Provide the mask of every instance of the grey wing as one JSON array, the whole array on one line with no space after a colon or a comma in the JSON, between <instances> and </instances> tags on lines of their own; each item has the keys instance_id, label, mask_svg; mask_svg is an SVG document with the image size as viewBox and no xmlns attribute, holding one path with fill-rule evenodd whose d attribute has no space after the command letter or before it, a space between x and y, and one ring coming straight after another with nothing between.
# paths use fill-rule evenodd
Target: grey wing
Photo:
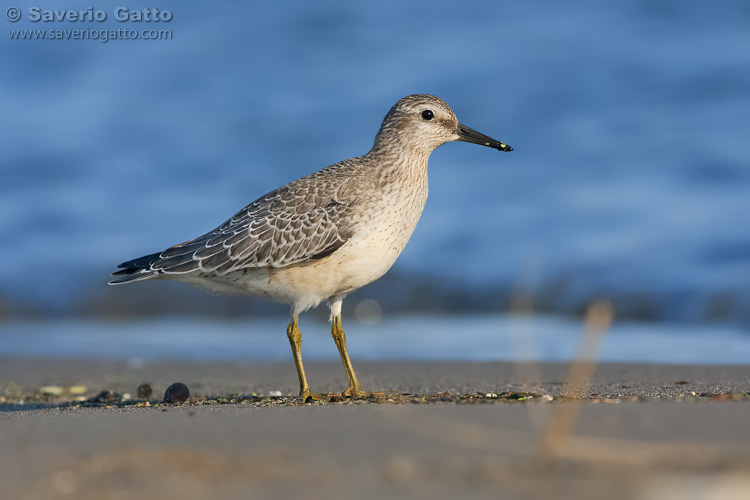
<instances>
[{"instance_id":1,"label":"grey wing","mask_svg":"<svg viewBox=\"0 0 750 500\"><path fill-rule=\"evenodd\" d=\"M334 196L327 198L308 193L301 193L290 184L270 193L246 207L218 228L193 240L169 248L159 254L159 258L149 264L152 271L173 274L182 274L196 271L221 275L240 269L268 267L277 268L325 257L340 248L351 237L343 217L351 205L336 201Z\"/></svg>"}]
</instances>

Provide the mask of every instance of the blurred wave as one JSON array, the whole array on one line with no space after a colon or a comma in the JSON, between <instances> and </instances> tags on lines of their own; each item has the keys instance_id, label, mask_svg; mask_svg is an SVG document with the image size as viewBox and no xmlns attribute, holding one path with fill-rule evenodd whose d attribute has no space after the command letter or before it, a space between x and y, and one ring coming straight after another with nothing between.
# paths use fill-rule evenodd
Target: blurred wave
<instances>
[{"instance_id":1,"label":"blurred wave","mask_svg":"<svg viewBox=\"0 0 750 500\"><path fill-rule=\"evenodd\" d=\"M52 322L0 322L0 356L23 358L125 359L137 365L146 360L238 361L243 363L274 360L282 360L291 364L288 342L284 334L286 319L202 320L170 317L156 319L128 321L69 320ZM441 360L569 362L577 358L583 324L578 321L543 316L525 317L502 315L471 315L441 316L420 314L391 316L378 323L369 325L351 321L346 325L352 359L358 360ZM750 356L750 336L736 328L716 325L693 327L630 323L614 325L603 340L597 361L605 362L692 364L746 364ZM305 360L337 360L338 355L330 336L330 327L323 322L306 319L302 324Z\"/></svg>"}]
</instances>

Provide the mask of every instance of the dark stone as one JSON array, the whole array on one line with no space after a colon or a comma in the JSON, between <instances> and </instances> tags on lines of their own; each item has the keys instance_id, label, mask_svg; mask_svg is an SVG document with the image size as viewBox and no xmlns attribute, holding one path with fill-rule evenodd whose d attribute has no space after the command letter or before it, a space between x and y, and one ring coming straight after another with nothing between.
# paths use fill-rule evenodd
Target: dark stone
<instances>
[{"instance_id":1,"label":"dark stone","mask_svg":"<svg viewBox=\"0 0 750 500\"><path fill-rule=\"evenodd\" d=\"M187 386L180 382L175 382L166 389L164 397L164 402L175 404L185 402L190 396L190 392Z\"/></svg>"}]
</instances>

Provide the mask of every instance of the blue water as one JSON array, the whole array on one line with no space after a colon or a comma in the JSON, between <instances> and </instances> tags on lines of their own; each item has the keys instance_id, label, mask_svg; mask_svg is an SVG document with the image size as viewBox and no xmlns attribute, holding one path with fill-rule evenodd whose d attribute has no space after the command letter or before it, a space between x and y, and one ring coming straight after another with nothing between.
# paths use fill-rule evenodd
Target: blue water
<instances>
[{"instance_id":1,"label":"blue water","mask_svg":"<svg viewBox=\"0 0 750 500\"><path fill-rule=\"evenodd\" d=\"M173 11L173 21L154 27L173 30L172 41L10 40L1 34L0 110L0 296L3 302L39 310L78 311L91 296L113 293L102 285L114 264L202 234L269 189L339 160L367 152L383 115L399 97L426 91L444 97L464 123L515 147L509 155L467 144L444 145L430 158L431 195L418 229L392 272L407 282L420 276L480 300L487 290L523 287L546 299L553 312L571 313L596 296L639 303L650 319L687 323L719 321L748 329L750 313L750 5L743 0L708 3L669 0L608 3L591 0L523 2L302 2L283 3L229 2L214 4L159 1L157 7ZM10 23L2 19L5 28L70 28L69 24ZM88 3L69 0L53 8L87 8ZM95 27L121 28L112 19Z\"/></svg>"},{"instance_id":2,"label":"blue water","mask_svg":"<svg viewBox=\"0 0 750 500\"><path fill-rule=\"evenodd\" d=\"M8 322L0 324L0 357L49 357L139 360L250 361L277 360L292 361L283 318L276 320L194 321L168 317L158 320L117 322L87 321L27 322ZM390 317L372 325L349 320L346 327L350 354L354 360L430 360L567 362L580 357L583 327L580 322L552 317L514 317L495 315L441 317L420 315ZM599 343L588 337L584 358L607 362L621 362L691 364L747 364L750 359L750 336L736 328L722 326L670 327L634 323L616 324ZM304 359L338 360L338 352L330 335L330 326L320 321L306 320L301 322Z\"/></svg>"}]
</instances>

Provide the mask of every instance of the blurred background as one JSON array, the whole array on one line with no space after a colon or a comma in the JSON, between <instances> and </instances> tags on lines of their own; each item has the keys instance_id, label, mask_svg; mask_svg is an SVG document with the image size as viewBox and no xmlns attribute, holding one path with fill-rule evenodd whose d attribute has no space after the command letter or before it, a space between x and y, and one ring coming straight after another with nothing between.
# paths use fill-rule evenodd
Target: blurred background
<instances>
[{"instance_id":1,"label":"blurred background","mask_svg":"<svg viewBox=\"0 0 750 500\"><path fill-rule=\"evenodd\" d=\"M224 3L210 6L163 0L153 4L129 4L130 10L153 7L173 12L168 23L120 23L113 20L114 3L96 6L110 17L103 23L32 23L24 7L21 22L1 21L10 29L169 29L170 40L3 40L0 103L0 355L223 359L287 359L286 306L240 297L217 297L177 284L155 282L108 288L108 274L121 262L201 235L265 192L332 163L368 152L384 114L399 98L412 93L434 93L448 102L463 123L515 147L509 155L457 142L435 150L430 161L430 199L411 242L388 275L345 300L344 319L353 358L567 360L575 350L582 312L593 299L605 298L615 306L616 323L602 350L604 360L715 363L748 362L750 355L750 4L741 0L714 3L650 0L611 4L588 0L523 3L385 1L366 6L350 2ZM302 321L306 357L336 359L323 307ZM54 9L87 9L89 3L67 0Z\"/></svg>"}]
</instances>

